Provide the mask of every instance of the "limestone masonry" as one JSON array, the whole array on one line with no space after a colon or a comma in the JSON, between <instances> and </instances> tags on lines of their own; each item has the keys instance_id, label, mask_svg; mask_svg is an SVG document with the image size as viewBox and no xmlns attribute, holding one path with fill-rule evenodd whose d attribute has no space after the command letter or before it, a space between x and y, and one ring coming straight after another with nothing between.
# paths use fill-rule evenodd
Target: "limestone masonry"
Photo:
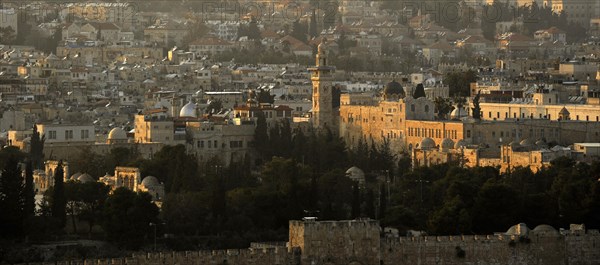
<instances>
[{"instance_id":1,"label":"limestone masonry","mask_svg":"<svg viewBox=\"0 0 600 265\"><path fill-rule=\"evenodd\" d=\"M383 233L377 221L366 219L338 221L318 221L311 219L301 221L290 221L287 248L277 244L255 244L249 249L207 251L169 252L136 254L126 258L78 261L66 261L55 263L37 263L31 265L50 264L79 265L138 265L147 264L188 265L229 264L252 265L319 265L388 265L428 265L443 264L447 265L470 264L511 265L589 265L600 264L600 233L596 230L586 230L583 225L572 225L569 230L557 230L547 225L540 225L530 230L524 223L513 226L505 233L497 233L493 235L399 237L392 234Z\"/></svg>"}]
</instances>

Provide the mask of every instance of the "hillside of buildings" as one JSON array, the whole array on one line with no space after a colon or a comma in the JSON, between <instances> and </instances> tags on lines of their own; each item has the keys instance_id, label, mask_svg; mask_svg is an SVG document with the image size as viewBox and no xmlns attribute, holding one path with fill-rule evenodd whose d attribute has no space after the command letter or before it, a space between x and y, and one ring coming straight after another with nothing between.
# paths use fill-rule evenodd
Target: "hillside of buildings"
<instances>
[{"instance_id":1,"label":"hillside of buildings","mask_svg":"<svg viewBox=\"0 0 600 265\"><path fill-rule=\"evenodd\" d=\"M138 256L166 258L210 262L239 253L238 264L252 263L257 250L268 263L288 261L307 265L312 250L281 245L293 241L290 220L321 221L328 230L356 223L371 228L368 241L395 246L393 252L371 251L380 257L366 262L419 262L424 245L439 250L426 262L444 260L452 264L479 262L525 264L538 254L516 255L534 248L528 240L554 251L556 259L578 264L593 264L599 260L594 254L600 218L600 2L575 0L357 1L352 0L279 2L239 0L214 3L205 1L95 2L1 2L0 11L0 263L59 262L117 258L142 263L150 261ZM457 257L465 245L454 245L451 237L480 235L501 254L487 259ZM324 235L312 239L320 262L356 264L348 245L331 244L347 258L327 257ZM541 226L542 233L530 238L502 232L516 224L519 231ZM560 242L568 242L569 249L556 250ZM208 254L210 250L229 248L239 249ZM552 234L548 245L538 238ZM390 233L398 240L382 243ZM511 235L512 245L502 240Z\"/></svg>"}]
</instances>

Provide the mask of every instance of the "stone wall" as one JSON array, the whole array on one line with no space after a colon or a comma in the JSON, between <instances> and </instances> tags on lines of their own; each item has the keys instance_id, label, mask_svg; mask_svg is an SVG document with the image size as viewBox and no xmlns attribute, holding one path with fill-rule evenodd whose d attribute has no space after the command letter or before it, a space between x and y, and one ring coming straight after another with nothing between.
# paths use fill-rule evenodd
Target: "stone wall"
<instances>
[{"instance_id":1,"label":"stone wall","mask_svg":"<svg viewBox=\"0 0 600 265\"><path fill-rule=\"evenodd\" d=\"M525 238L504 233L492 235L397 237L388 237L380 238L381 229L377 221L361 219L341 221L290 221L290 239L287 247L271 244L264 248L253 248L238 250L228 250L189 252L151 253L137 254L124 258L80 261L68 261L53 263L32 263L28 265L48 265L52 264L67 265L159 265L214 265L218 264L263 265L388 265L470 265L474 264L505 265L589 265L600 264L600 233L596 230L563 230L559 232L548 226L531 230Z\"/></svg>"}]
</instances>

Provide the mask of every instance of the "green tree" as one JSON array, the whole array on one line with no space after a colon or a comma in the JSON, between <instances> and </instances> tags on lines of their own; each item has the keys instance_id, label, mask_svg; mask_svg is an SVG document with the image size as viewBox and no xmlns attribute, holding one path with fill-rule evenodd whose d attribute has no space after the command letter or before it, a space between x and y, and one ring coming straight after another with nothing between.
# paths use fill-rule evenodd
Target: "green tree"
<instances>
[{"instance_id":1,"label":"green tree","mask_svg":"<svg viewBox=\"0 0 600 265\"><path fill-rule=\"evenodd\" d=\"M470 84L477 81L477 74L474 70L470 70L463 72L452 72L445 75L444 82L449 86L450 94L451 96L470 95Z\"/></svg>"},{"instance_id":2,"label":"green tree","mask_svg":"<svg viewBox=\"0 0 600 265\"><path fill-rule=\"evenodd\" d=\"M428 222L429 229L432 233L442 235L452 235L470 233L471 229L471 216L459 196L455 196L455 197L447 201L438 209L430 215Z\"/></svg>"},{"instance_id":3,"label":"green tree","mask_svg":"<svg viewBox=\"0 0 600 265\"><path fill-rule=\"evenodd\" d=\"M140 164L140 170L143 176L156 176L161 181L165 183L165 192L177 192L185 190L194 191L199 189L201 181L199 177L198 164L195 156L186 153L185 146L180 144L175 146L164 146L159 152L155 153L152 159L143 161Z\"/></svg>"},{"instance_id":4,"label":"green tree","mask_svg":"<svg viewBox=\"0 0 600 265\"><path fill-rule=\"evenodd\" d=\"M316 11L314 8L312 11L309 28L309 33L311 37L312 38L313 38L319 35L318 29L317 28L317 24Z\"/></svg>"},{"instance_id":5,"label":"green tree","mask_svg":"<svg viewBox=\"0 0 600 265\"><path fill-rule=\"evenodd\" d=\"M82 183L80 184L78 200L80 202L79 215L79 219L84 221L88 223L88 233L91 235L92 230L95 225L101 222L102 218L102 213L105 202L107 199L110 191L110 187L101 182L88 182L86 183Z\"/></svg>"},{"instance_id":6,"label":"green tree","mask_svg":"<svg viewBox=\"0 0 600 265\"><path fill-rule=\"evenodd\" d=\"M301 41L302 42L306 43L307 39L308 31L308 26L304 23L298 20L293 23L292 29L291 36Z\"/></svg>"},{"instance_id":7,"label":"green tree","mask_svg":"<svg viewBox=\"0 0 600 265\"><path fill-rule=\"evenodd\" d=\"M33 166L31 160L26 160L25 175L24 198L24 211L26 217L33 217L35 213L35 194L33 176Z\"/></svg>"},{"instance_id":8,"label":"green tree","mask_svg":"<svg viewBox=\"0 0 600 265\"><path fill-rule=\"evenodd\" d=\"M15 155L10 155L4 165L0 179L0 213L0 236L3 238L13 238L20 237L23 232L23 223L25 215L24 210L24 191L23 180L21 176L21 171L19 167L19 158Z\"/></svg>"},{"instance_id":9,"label":"green tree","mask_svg":"<svg viewBox=\"0 0 600 265\"><path fill-rule=\"evenodd\" d=\"M52 198L52 216L58 220L61 227L64 227L66 222L66 207L67 201L65 196L64 177L64 171L62 163L62 159L58 164L55 170L54 175L54 182Z\"/></svg>"},{"instance_id":10,"label":"green tree","mask_svg":"<svg viewBox=\"0 0 600 265\"><path fill-rule=\"evenodd\" d=\"M261 39L261 35L260 31L258 27L258 22L255 20L257 19L252 18L250 22L249 22L247 35L248 37L248 39L255 40L259 40Z\"/></svg>"},{"instance_id":11,"label":"green tree","mask_svg":"<svg viewBox=\"0 0 600 265\"><path fill-rule=\"evenodd\" d=\"M41 169L43 166L43 149L45 140L45 136L40 137L40 135L37 129L37 125L34 125L30 143L30 150L29 155L33 165L33 169Z\"/></svg>"},{"instance_id":12,"label":"green tree","mask_svg":"<svg viewBox=\"0 0 600 265\"><path fill-rule=\"evenodd\" d=\"M422 83L417 84L417 85L413 94L413 98L417 99L418 98L422 97L426 97L425 90L424 92L424 87Z\"/></svg>"},{"instance_id":13,"label":"green tree","mask_svg":"<svg viewBox=\"0 0 600 265\"><path fill-rule=\"evenodd\" d=\"M519 222L517 214L519 209L515 206L519 205L518 200L518 194L512 188L507 185L488 182L481 189L476 199L475 205L473 209L473 228L480 233L491 233L504 230L514 224Z\"/></svg>"},{"instance_id":14,"label":"green tree","mask_svg":"<svg viewBox=\"0 0 600 265\"><path fill-rule=\"evenodd\" d=\"M269 141L268 127L264 113L258 111L257 116L256 125L253 143L254 148L258 151L262 158L266 160L270 158L271 154L271 145Z\"/></svg>"},{"instance_id":15,"label":"green tree","mask_svg":"<svg viewBox=\"0 0 600 265\"><path fill-rule=\"evenodd\" d=\"M138 249L143 245L145 237L151 229L148 223L157 223L158 209L152 201L152 197L147 193L136 193L126 188L122 187L115 190L109 198L105 201L103 228L107 235L108 240L126 249L130 249L134 250Z\"/></svg>"},{"instance_id":16,"label":"green tree","mask_svg":"<svg viewBox=\"0 0 600 265\"><path fill-rule=\"evenodd\" d=\"M434 100L435 108L437 113L438 119L443 120L448 118L448 114L452 109L453 108L451 103L449 99L440 97L436 97Z\"/></svg>"},{"instance_id":17,"label":"green tree","mask_svg":"<svg viewBox=\"0 0 600 265\"><path fill-rule=\"evenodd\" d=\"M205 113L210 114L215 114L222 110L223 108L223 106L221 100L213 100L212 102L211 100L205 111Z\"/></svg>"},{"instance_id":18,"label":"green tree","mask_svg":"<svg viewBox=\"0 0 600 265\"><path fill-rule=\"evenodd\" d=\"M11 26L7 26L9 27L0 27L0 34L2 41L3 39L2 43L5 44L9 45L11 44L15 44L17 37L14 30Z\"/></svg>"}]
</instances>

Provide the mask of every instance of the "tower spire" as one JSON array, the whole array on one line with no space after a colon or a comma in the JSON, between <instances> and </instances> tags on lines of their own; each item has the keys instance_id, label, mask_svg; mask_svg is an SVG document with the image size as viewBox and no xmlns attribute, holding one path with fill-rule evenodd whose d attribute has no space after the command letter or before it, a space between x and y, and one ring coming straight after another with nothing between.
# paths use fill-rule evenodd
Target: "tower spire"
<instances>
[{"instance_id":1,"label":"tower spire","mask_svg":"<svg viewBox=\"0 0 600 265\"><path fill-rule=\"evenodd\" d=\"M337 133L337 121L338 115L334 112L333 105L333 88L332 84L334 68L327 65L327 55L326 40L324 37L318 46L315 63L315 67L310 68L307 70L311 71L311 79L313 86L313 92L312 99L313 103L312 112L312 125L318 129L328 128Z\"/></svg>"}]
</instances>

